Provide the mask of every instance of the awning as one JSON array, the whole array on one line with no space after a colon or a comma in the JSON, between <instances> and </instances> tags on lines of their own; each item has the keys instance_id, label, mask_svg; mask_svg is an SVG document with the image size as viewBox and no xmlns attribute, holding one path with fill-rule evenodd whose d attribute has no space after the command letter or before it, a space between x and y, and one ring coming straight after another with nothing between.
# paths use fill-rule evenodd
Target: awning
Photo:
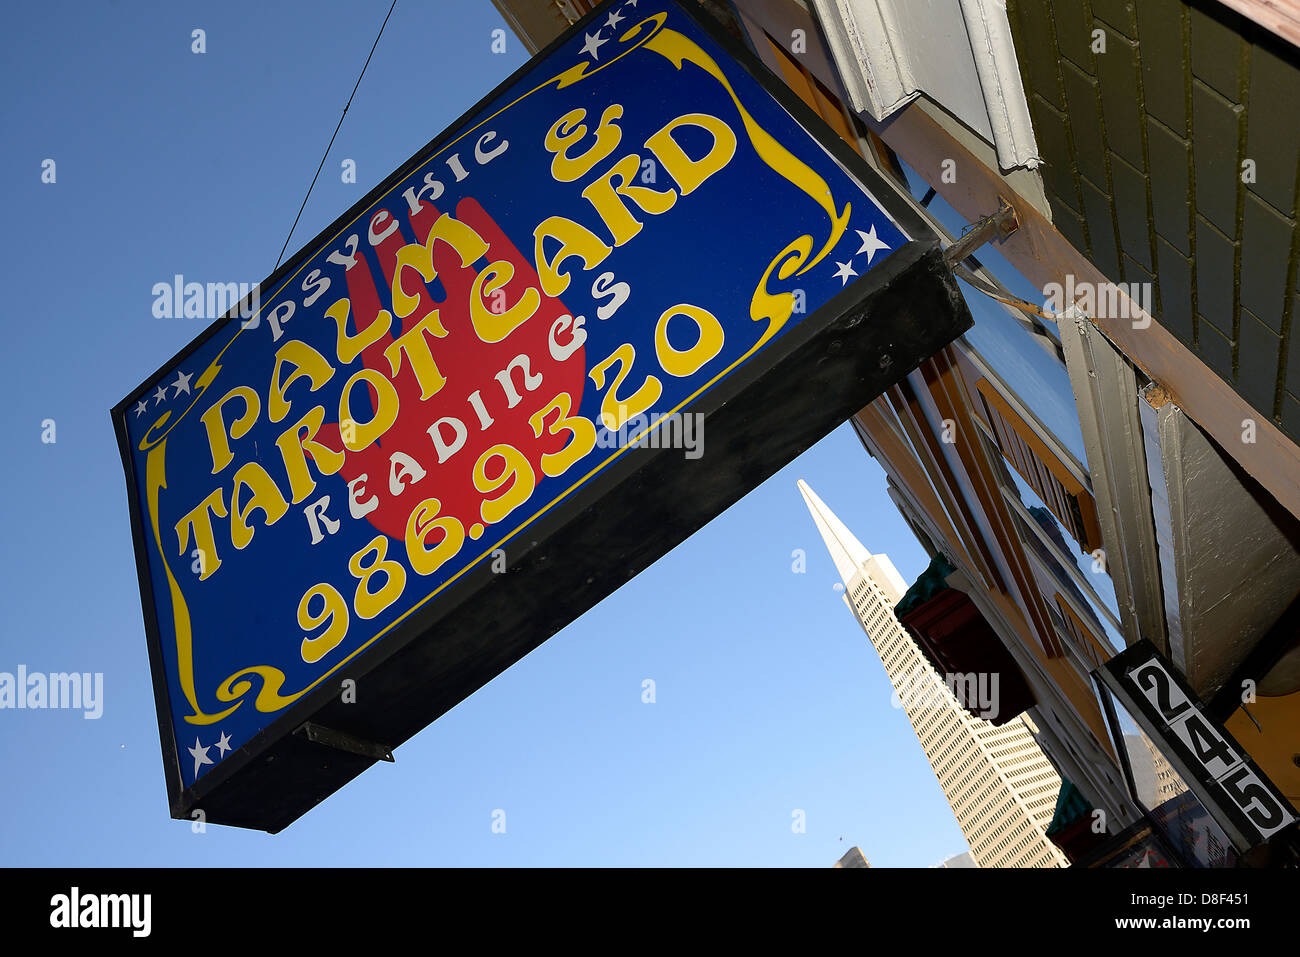
<instances>
[{"instance_id":1,"label":"awning","mask_svg":"<svg viewBox=\"0 0 1300 957\"><path fill-rule=\"evenodd\" d=\"M916 640L923 654L969 713L999 727L1034 705L1036 700L1022 673L994 630L968 595L947 585L946 578L957 570L939 553L894 608L895 614Z\"/></svg>"},{"instance_id":2,"label":"awning","mask_svg":"<svg viewBox=\"0 0 1300 957\"><path fill-rule=\"evenodd\" d=\"M1052 820L1044 833L1050 838L1061 831L1081 817L1090 813L1092 806L1073 783L1066 779L1062 779L1062 784Z\"/></svg>"},{"instance_id":3,"label":"awning","mask_svg":"<svg viewBox=\"0 0 1300 957\"><path fill-rule=\"evenodd\" d=\"M1093 806L1072 782L1063 778L1053 818L1044 833L1073 863L1108 842L1110 835L1105 831L1098 832L1093 829Z\"/></svg>"}]
</instances>

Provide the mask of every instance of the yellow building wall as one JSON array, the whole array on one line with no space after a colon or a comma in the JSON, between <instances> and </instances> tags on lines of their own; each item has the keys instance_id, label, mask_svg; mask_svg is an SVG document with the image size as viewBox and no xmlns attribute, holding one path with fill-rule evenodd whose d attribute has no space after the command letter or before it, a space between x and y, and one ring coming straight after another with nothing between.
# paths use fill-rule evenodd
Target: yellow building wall
<instances>
[{"instance_id":1,"label":"yellow building wall","mask_svg":"<svg viewBox=\"0 0 1300 957\"><path fill-rule=\"evenodd\" d=\"M1231 735L1247 750L1263 772L1269 777L1296 809L1300 812L1300 766L1296 762L1300 757L1300 691L1290 695L1278 697L1258 697L1256 702L1246 706L1261 728L1259 728L1240 707L1224 724Z\"/></svg>"}]
</instances>

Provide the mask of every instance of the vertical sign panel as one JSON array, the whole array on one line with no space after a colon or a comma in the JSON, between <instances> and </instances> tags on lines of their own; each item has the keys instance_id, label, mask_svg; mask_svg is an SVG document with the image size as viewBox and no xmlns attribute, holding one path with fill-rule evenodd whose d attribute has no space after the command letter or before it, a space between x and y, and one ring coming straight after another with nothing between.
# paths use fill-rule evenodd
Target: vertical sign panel
<instances>
[{"instance_id":1,"label":"vertical sign panel","mask_svg":"<svg viewBox=\"0 0 1300 957\"><path fill-rule=\"evenodd\" d=\"M1101 678L1153 740L1214 818L1221 824L1240 852L1262 843L1298 819L1289 802L1263 774L1231 735L1207 710L1184 680L1148 641L1143 641L1126 649L1098 670Z\"/></svg>"}]
</instances>

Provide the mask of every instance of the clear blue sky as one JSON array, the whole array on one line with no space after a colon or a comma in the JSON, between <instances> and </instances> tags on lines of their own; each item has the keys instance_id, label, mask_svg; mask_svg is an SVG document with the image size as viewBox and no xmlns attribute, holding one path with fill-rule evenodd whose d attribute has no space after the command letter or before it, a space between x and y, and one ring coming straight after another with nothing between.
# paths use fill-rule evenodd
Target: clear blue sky
<instances>
[{"instance_id":1,"label":"clear blue sky","mask_svg":"<svg viewBox=\"0 0 1300 957\"><path fill-rule=\"evenodd\" d=\"M0 670L103 672L105 709L97 722L71 712L0 710L0 863L38 865L829 865L854 843L878 866L929 866L967 848L902 711L892 708L883 667L834 589L835 571L794 484L803 476L871 550L888 553L908 580L923 570L926 558L885 493L884 475L845 425L662 560L398 750L396 764L376 766L278 836L211 826L204 835L169 819L121 466L107 410L201 330L205 321L153 318L151 288L179 273L199 281L257 281L268 275L388 3L116 3L27 3L8 10L1 45L0 173L6 222L0 252L6 296L0 364L9 439L0 480L4 535L0 556ZM400 0L290 247L295 250L527 59L512 34L504 54L491 53L492 31L504 26L488 0ZM342 159L356 160L358 183L341 183ZM642 679L655 679L658 702L641 703ZM206 30L206 54L191 53L191 30ZM791 833L793 810L807 812L807 834ZM56 160L57 183L40 182L44 159ZM794 549L807 551L807 573L791 572ZM493 810L506 811L507 833L491 833ZM56 443L41 443L44 419L56 420Z\"/></svg>"}]
</instances>

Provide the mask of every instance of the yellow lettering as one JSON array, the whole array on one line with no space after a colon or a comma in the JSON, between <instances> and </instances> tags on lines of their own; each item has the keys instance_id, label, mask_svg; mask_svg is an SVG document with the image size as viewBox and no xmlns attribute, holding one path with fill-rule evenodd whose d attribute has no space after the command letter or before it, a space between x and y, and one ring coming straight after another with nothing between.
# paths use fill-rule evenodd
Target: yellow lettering
<instances>
[{"instance_id":1,"label":"yellow lettering","mask_svg":"<svg viewBox=\"0 0 1300 957\"><path fill-rule=\"evenodd\" d=\"M199 417L206 429L209 447L213 463L212 474L218 474L234 460L229 441L239 439L251 429L260 414L260 399L254 390L246 386L236 386ZM230 425L228 433L225 425L222 408L231 398L240 398L244 403L244 411Z\"/></svg>"},{"instance_id":2,"label":"yellow lettering","mask_svg":"<svg viewBox=\"0 0 1300 957\"><path fill-rule=\"evenodd\" d=\"M318 661L336 647L346 635L349 625L349 612L345 601L339 592L330 583L321 583L313 586L302 596L297 611L297 618L300 628L307 632L328 622L328 626L323 633L313 638L303 638L301 645L301 656L304 662L311 663ZM321 596L324 603L320 615L313 615L310 611L310 600L317 595Z\"/></svg>"},{"instance_id":3,"label":"yellow lettering","mask_svg":"<svg viewBox=\"0 0 1300 957\"><path fill-rule=\"evenodd\" d=\"M386 558L388 538L382 534L377 536L349 559L349 568L352 574L359 579L353 602L354 609L360 618L369 619L376 617L401 596L406 580L406 570L398 563ZM369 588L372 577L380 573L384 574L385 582L377 591L371 592ZM376 555L369 565L362 565L362 559L372 552Z\"/></svg>"},{"instance_id":4,"label":"yellow lettering","mask_svg":"<svg viewBox=\"0 0 1300 957\"><path fill-rule=\"evenodd\" d=\"M570 280L568 272L561 272L560 267L567 258L577 255L582 259L584 270L589 270L603 261L611 253L611 248L589 230L577 223L560 216L552 216L541 223L534 231L535 243L535 262L543 290L550 297L557 297L568 287ZM548 260L545 250L546 239L558 239L562 245L554 257Z\"/></svg>"},{"instance_id":5,"label":"yellow lettering","mask_svg":"<svg viewBox=\"0 0 1300 957\"><path fill-rule=\"evenodd\" d=\"M647 376L641 387L634 393L625 399L618 396L618 389L628 374L635 359L635 348L630 344L625 343L617 348L610 356L591 369L589 375L599 390L604 388L606 370L616 363L620 366L602 402L600 417L607 430L616 431L630 418L645 411L658 399L662 392L662 385L659 379L653 375Z\"/></svg>"},{"instance_id":6,"label":"yellow lettering","mask_svg":"<svg viewBox=\"0 0 1300 957\"><path fill-rule=\"evenodd\" d=\"M201 568L200 581L207 579L221 566L221 560L216 549L211 517L225 518L227 514L223 490L219 488L213 491L197 506L176 523L180 555L185 556L192 528L196 547L200 550Z\"/></svg>"},{"instance_id":7,"label":"yellow lettering","mask_svg":"<svg viewBox=\"0 0 1300 957\"><path fill-rule=\"evenodd\" d=\"M490 265L477 275L472 288L470 300L470 318L478 336L483 342L493 343L501 341L516 328L535 314L540 306L540 295L534 287L527 287L516 304L499 314L493 312L484 306L484 299L511 282L515 272L513 264L503 259Z\"/></svg>"},{"instance_id":8,"label":"yellow lettering","mask_svg":"<svg viewBox=\"0 0 1300 957\"><path fill-rule=\"evenodd\" d=\"M359 330L358 335L351 335L346 331L350 312L350 300L345 297L334 303L324 314L334 320L337 326L337 355L340 362L348 365L367 348L377 342L390 330L392 323L392 315L386 310L380 310L376 316L364 330Z\"/></svg>"},{"instance_id":9,"label":"yellow lettering","mask_svg":"<svg viewBox=\"0 0 1300 957\"><path fill-rule=\"evenodd\" d=\"M730 127L717 117L696 113L681 116L673 120L648 138L645 144L655 155L664 169L669 173L679 186L683 195L689 194L729 163L736 151L737 139ZM688 125L704 129L713 136L713 144L705 155L697 160L688 156L674 137L674 131Z\"/></svg>"},{"instance_id":10,"label":"yellow lettering","mask_svg":"<svg viewBox=\"0 0 1300 957\"><path fill-rule=\"evenodd\" d=\"M419 297L407 294L402 288L402 274L405 267L415 268L425 282L430 282L437 276L433 263L433 249L437 241L445 241L458 253L462 266L468 266L488 254L488 245L474 229L444 213L434 224L424 244L409 244L398 250L392 281L392 296L393 312L400 320L411 314L419 303Z\"/></svg>"},{"instance_id":11,"label":"yellow lettering","mask_svg":"<svg viewBox=\"0 0 1300 957\"><path fill-rule=\"evenodd\" d=\"M420 321L386 348L384 354L389 363L391 372L394 377L399 373L404 355L421 388L421 401L426 400L438 392L446 382L432 355L426 335L441 338L449 334L441 322L438 310L434 309Z\"/></svg>"},{"instance_id":12,"label":"yellow lettering","mask_svg":"<svg viewBox=\"0 0 1300 957\"><path fill-rule=\"evenodd\" d=\"M269 417L272 422L280 422L290 411L290 404L285 397L286 390L296 379L306 376L310 383L310 391L316 391L332 378L334 369L324 357L312 347L299 340L292 340L277 350L272 379L269 400ZM282 379L282 368L287 364L292 365L293 369L288 376Z\"/></svg>"},{"instance_id":13,"label":"yellow lettering","mask_svg":"<svg viewBox=\"0 0 1300 957\"><path fill-rule=\"evenodd\" d=\"M612 153L621 139L622 131L613 121L623 116L623 106L613 103L602 114L595 136L595 140L585 152L576 156L569 156L569 150L587 135L587 127L582 121L588 113L583 107L575 109L566 114L551 127L544 140L546 149L553 154L551 172L554 179L561 182L572 182L586 175L594 166Z\"/></svg>"},{"instance_id":14,"label":"yellow lettering","mask_svg":"<svg viewBox=\"0 0 1300 957\"><path fill-rule=\"evenodd\" d=\"M486 493L494 492L513 479L509 488L495 499L485 498L480 507L480 513L485 523L493 524L505 518L509 513L529 499L536 485L535 474L526 457L517 449L507 444L497 444L481 455L474 466L473 481L477 490ZM498 456L505 463L497 476L487 476L487 463Z\"/></svg>"},{"instance_id":15,"label":"yellow lettering","mask_svg":"<svg viewBox=\"0 0 1300 957\"><path fill-rule=\"evenodd\" d=\"M593 423L585 417L570 417L571 398L568 392L561 392L546 406L530 417L529 422L536 437L541 437L546 416L552 412L557 412L556 420L549 426L549 434L555 435L566 429L572 435L572 440L558 452L542 454L540 462L543 472L548 476L560 475L595 447L596 433Z\"/></svg>"},{"instance_id":16,"label":"yellow lettering","mask_svg":"<svg viewBox=\"0 0 1300 957\"><path fill-rule=\"evenodd\" d=\"M673 376L682 377L693 375L705 364L719 354L724 345L724 333L721 324L712 314L701 308L681 303L663 313L657 323L655 334L656 355L664 371ZM670 320L677 315L688 317L696 323L698 339L691 348L681 351L675 350L668 341L667 328Z\"/></svg>"},{"instance_id":17,"label":"yellow lettering","mask_svg":"<svg viewBox=\"0 0 1300 957\"><path fill-rule=\"evenodd\" d=\"M254 510L261 509L265 517L264 525L270 527L287 513L288 504L273 480L263 467L256 462L248 462L235 473L231 504L231 543L238 549L244 549L251 541L254 534L247 521L249 516ZM241 486L250 489L253 495L245 505L241 506L240 501Z\"/></svg>"},{"instance_id":18,"label":"yellow lettering","mask_svg":"<svg viewBox=\"0 0 1300 957\"><path fill-rule=\"evenodd\" d=\"M353 429L340 429L344 446L350 451L362 451L388 431L396 420L399 408L399 397L392 383L378 371L362 367L347 381L340 396L339 405L339 423L351 422ZM358 423L352 417L350 399L352 389L360 381L367 381L376 391L375 414L368 423Z\"/></svg>"},{"instance_id":19,"label":"yellow lettering","mask_svg":"<svg viewBox=\"0 0 1300 957\"><path fill-rule=\"evenodd\" d=\"M436 498L431 498L423 501L410 513L405 532L405 542L408 559L413 570L420 575L430 575L458 553L464 541L464 529L462 523L453 516L437 517L442 503ZM442 540L429 549L428 542L430 534L440 529L443 533Z\"/></svg>"},{"instance_id":20,"label":"yellow lettering","mask_svg":"<svg viewBox=\"0 0 1300 957\"><path fill-rule=\"evenodd\" d=\"M296 504L302 501L314 490L316 483L312 477L307 462L305 451L310 451L317 468L324 475L332 475L337 473L344 463L345 455L313 440L323 423L325 411L323 406L316 406L277 438L276 443L280 451L290 483L292 502Z\"/></svg>"},{"instance_id":21,"label":"yellow lettering","mask_svg":"<svg viewBox=\"0 0 1300 957\"><path fill-rule=\"evenodd\" d=\"M622 246L636 236L642 228L642 223L634 217L621 198L631 199L642 210L653 215L662 214L671 208L678 198L675 190L659 191L642 186L631 185L640 170L641 163L639 155L631 154L622 158L607 172L584 189L582 195L592 204L611 233L614 246ZM620 185L613 185L616 179Z\"/></svg>"}]
</instances>

